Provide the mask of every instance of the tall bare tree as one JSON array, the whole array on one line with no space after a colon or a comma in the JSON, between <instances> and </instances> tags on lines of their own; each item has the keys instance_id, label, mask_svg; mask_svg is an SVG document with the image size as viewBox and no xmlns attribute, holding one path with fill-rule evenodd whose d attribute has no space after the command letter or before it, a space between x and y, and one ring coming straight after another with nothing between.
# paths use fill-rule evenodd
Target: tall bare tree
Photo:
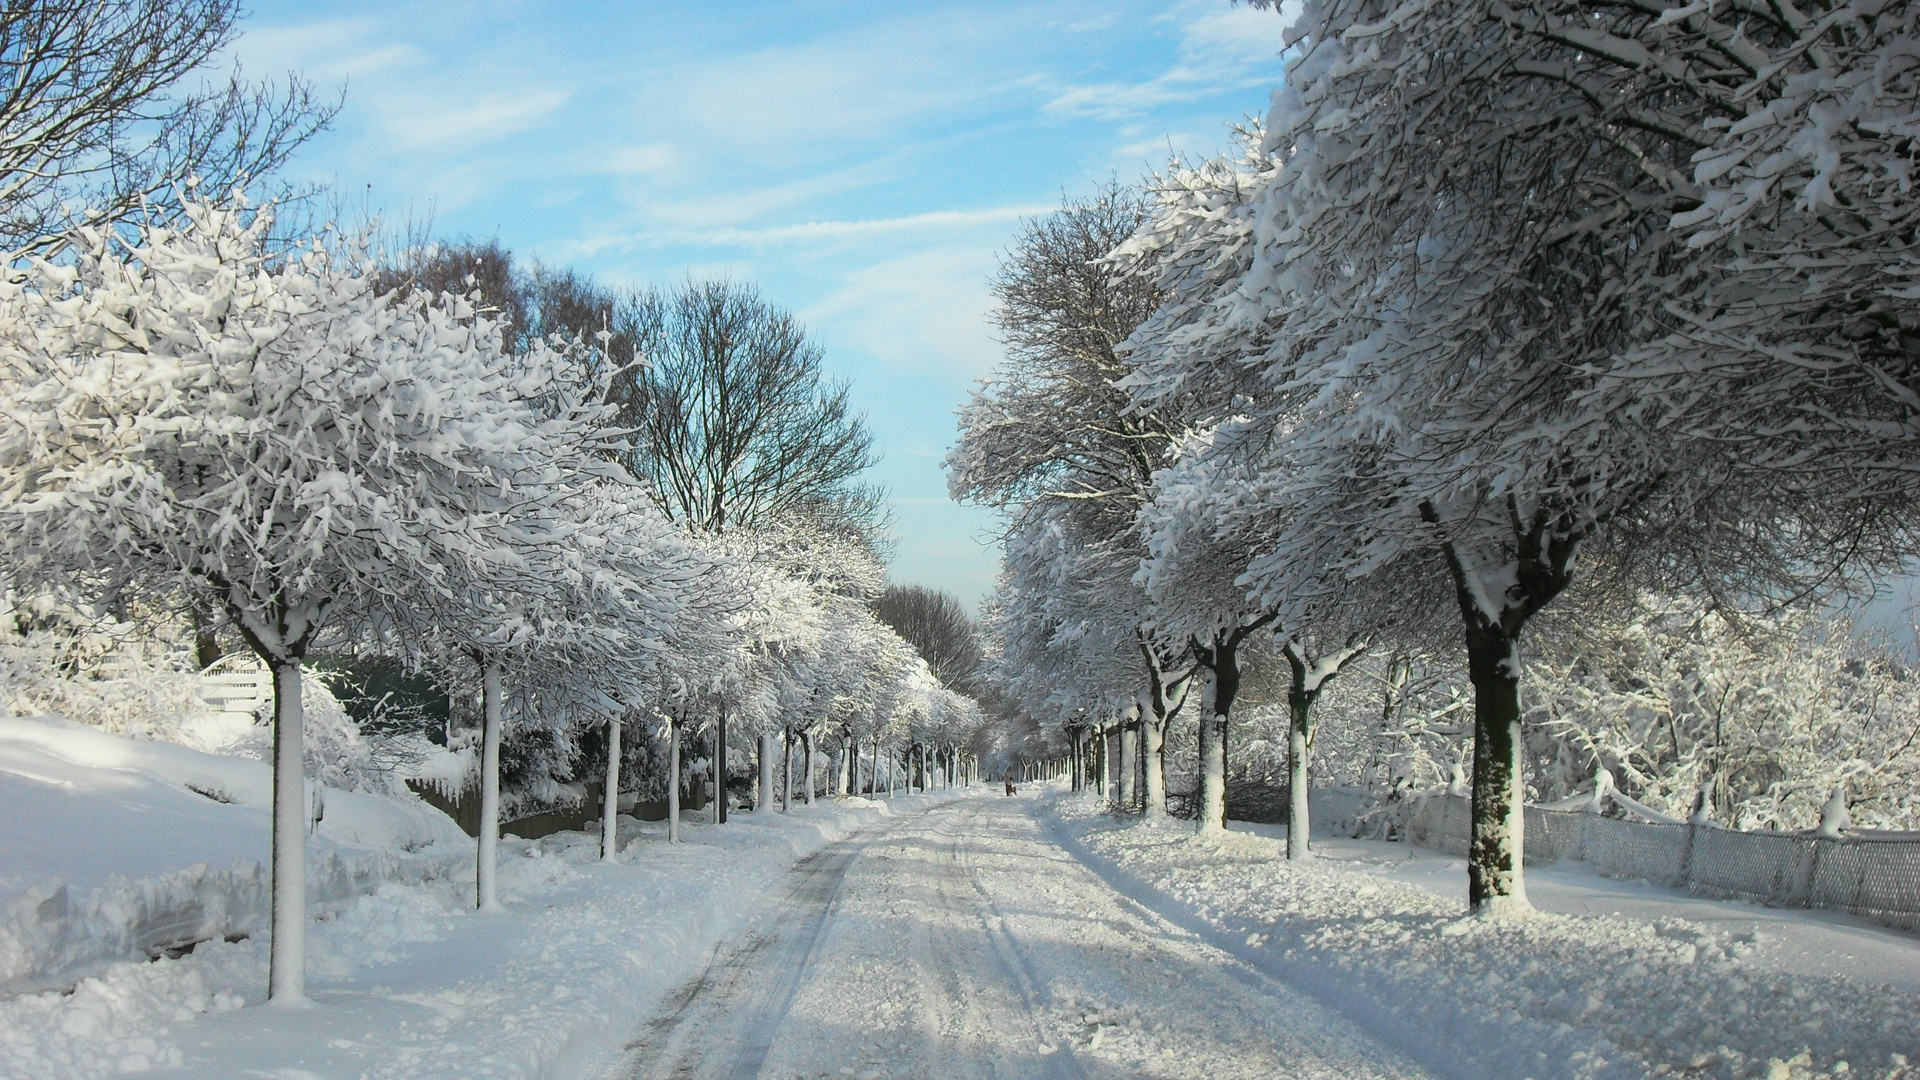
<instances>
[{"instance_id":1,"label":"tall bare tree","mask_svg":"<svg viewBox=\"0 0 1920 1080\"><path fill-rule=\"evenodd\" d=\"M1104 260L1148 219L1140 191L1111 184L1089 198L1070 200L1056 213L1029 221L992 282L998 305L993 316L1009 357L961 409L961 442L947 459L950 493L956 498L1006 510L1069 499L1106 518L1105 533L1127 530L1176 429L1161 413L1132 409L1128 393L1114 384L1132 371L1115 350L1157 307L1162 297L1148 275L1119 276Z\"/></svg>"},{"instance_id":2,"label":"tall bare tree","mask_svg":"<svg viewBox=\"0 0 1920 1080\"><path fill-rule=\"evenodd\" d=\"M875 615L916 649L942 684L958 692L971 692L973 679L982 661L982 651L976 627L961 601L952 594L918 585L891 585L872 605Z\"/></svg>"},{"instance_id":3,"label":"tall bare tree","mask_svg":"<svg viewBox=\"0 0 1920 1080\"><path fill-rule=\"evenodd\" d=\"M624 408L623 422L635 429L635 472L651 480L662 511L703 531L718 532L800 514L848 522L870 537L882 526L884 492L859 482L860 475L877 460L863 419L851 406L847 384L824 377L821 351L791 315L766 302L753 285L707 280L636 294L622 304L610 332L631 343L647 364L629 369L614 390Z\"/></svg>"},{"instance_id":4,"label":"tall bare tree","mask_svg":"<svg viewBox=\"0 0 1920 1080\"><path fill-rule=\"evenodd\" d=\"M241 7L233 0L30 0L0 7L0 245L15 253L56 249L76 216L88 222L117 222L138 216L165 221L177 216L177 194L194 186L213 193L252 183L281 166L296 148L330 121L339 105L316 97L310 84L291 73L283 85L245 80L236 66L224 79L195 81L234 40Z\"/></svg>"},{"instance_id":5,"label":"tall bare tree","mask_svg":"<svg viewBox=\"0 0 1920 1080\"><path fill-rule=\"evenodd\" d=\"M535 291L527 276L516 267L512 253L495 240L442 244L429 242L423 230L417 235L406 236L379 277L379 288L397 290L402 298L416 290L428 296L479 294L480 302L504 323L516 346L525 346Z\"/></svg>"}]
</instances>

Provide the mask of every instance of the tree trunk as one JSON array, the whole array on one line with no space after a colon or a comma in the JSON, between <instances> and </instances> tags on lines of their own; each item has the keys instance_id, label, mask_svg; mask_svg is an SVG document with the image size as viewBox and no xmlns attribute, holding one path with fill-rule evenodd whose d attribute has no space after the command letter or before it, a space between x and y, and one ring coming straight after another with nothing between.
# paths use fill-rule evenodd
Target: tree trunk
<instances>
[{"instance_id":1,"label":"tree trunk","mask_svg":"<svg viewBox=\"0 0 1920 1080\"><path fill-rule=\"evenodd\" d=\"M880 746L880 739L876 736L873 741L873 747L870 761L869 780L867 792L869 796L877 796L879 792L878 782L879 778Z\"/></svg>"},{"instance_id":2,"label":"tree trunk","mask_svg":"<svg viewBox=\"0 0 1920 1080\"><path fill-rule=\"evenodd\" d=\"M1104 786L1104 792L1109 805L1117 802L1119 787L1118 779L1119 739L1120 726L1116 723L1114 727L1107 731L1101 748L1102 760L1100 776Z\"/></svg>"},{"instance_id":3,"label":"tree trunk","mask_svg":"<svg viewBox=\"0 0 1920 1080\"><path fill-rule=\"evenodd\" d=\"M219 641L217 630L212 627L212 616L195 607L192 613L193 617L195 644L195 658L198 669L204 670L220 660L224 653Z\"/></svg>"},{"instance_id":4,"label":"tree trunk","mask_svg":"<svg viewBox=\"0 0 1920 1080\"><path fill-rule=\"evenodd\" d=\"M668 843L677 843L681 841L680 800L681 772L681 723L677 720L669 721L669 774L667 787L668 819Z\"/></svg>"},{"instance_id":5,"label":"tree trunk","mask_svg":"<svg viewBox=\"0 0 1920 1080\"><path fill-rule=\"evenodd\" d=\"M1491 624L1467 629L1469 676L1475 691L1475 736L1471 802L1472 834L1468 860L1470 904L1475 911L1496 914L1530 909L1523 874L1524 828L1523 742L1518 687L1519 655L1516 641Z\"/></svg>"},{"instance_id":6,"label":"tree trunk","mask_svg":"<svg viewBox=\"0 0 1920 1080\"><path fill-rule=\"evenodd\" d=\"M761 814L771 813L775 806L775 760L777 737L773 732L763 732L759 735L758 767L759 777L758 790L755 811Z\"/></svg>"},{"instance_id":7,"label":"tree trunk","mask_svg":"<svg viewBox=\"0 0 1920 1080\"><path fill-rule=\"evenodd\" d=\"M1571 583L1578 546L1599 522L1576 507L1538 505L1530 516L1521 514L1517 496L1509 492L1506 500L1512 550L1502 554L1505 567L1463 555L1432 502L1421 503L1421 517L1441 534L1441 550L1453 582L1465 630L1469 678L1475 690L1474 767L1471 792L1471 835L1468 858L1470 904L1475 913L1497 915L1531 910L1524 883L1524 825L1523 738L1518 688L1520 673L1519 639L1523 626ZM1496 602L1499 610L1489 610L1483 605Z\"/></svg>"},{"instance_id":8,"label":"tree trunk","mask_svg":"<svg viewBox=\"0 0 1920 1080\"><path fill-rule=\"evenodd\" d=\"M1119 734L1118 769L1119 805L1121 809L1130 812L1135 808L1137 795L1135 774L1137 770L1138 752L1138 727L1142 720L1136 716L1131 724L1123 721Z\"/></svg>"},{"instance_id":9,"label":"tree trunk","mask_svg":"<svg viewBox=\"0 0 1920 1080\"><path fill-rule=\"evenodd\" d=\"M304 1003L304 973L306 920L305 843L308 821L306 782L304 775L302 677L299 660L268 661L274 682L274 709L271 916L269 999L276 1004L297 1005Z\"/></svg>"},{"instance_id":10,"label":"tree trunk","mask_svg":"<svg viewBox=\"0 0 1920 1080\"><path fill-rule=\"evenodd\" d=\"M1237 646L1240 639L1251 628L1242 628L1222 639L1217 639L1210 653L1210 676L1204 699L1201 754L1202 788L1200 832L1224 830L1225 820L1228 721L1240 686L1241 677L1237 662Z\"/></svg>"},{"instance_id":11,"label":"tree trunk","mask_svg":"<svg viewBox=\"0 0 1920 1080\"><path fill-rule=\"evenodd\" d=\"M805 773L805 804L810 807L815 805L816 770L815 745L814 734L810 731L802 733L802 743Z\"/></svg>"},{"instance_id":12,"label":"tree trunk","mask_svg":"<svg viewBox=\"0 0 1920 1080\"><path fill-rule=\"evenodd\" d=\"M1225 750L1221 736L1225 718L1214 704L1219 688L1217 673L1209 673L1206 684L1203 688L1198 747L1200 779L1200 800L1198 830L1203 834L1224 829L1224 800Z\"/></svg>"},{"instance_id":13,"label":"tree trunk","mask_svg":"<svg viewBox=\"0 0 1920 1080\"><path fill-rule=\"evenodd\" d=\"M620 720L611 720L608 724L608 764L604 786L602 816L602 861L617 862L617 821L620 786L621 743L622 727Z\"/></svg>"},{"instance_id":14,"label":"tree trunk","mask_svg":"<svg viewBox=\"0 0 1920 1080\"><path fill-rule=\"evenodd\" d=\"M720 709L716 719L715 750L713 771L716 801L715 824L724 824L728 821L727 764L728 735L727 728L727 714L724 704Z\"/></svg>"},{"instance_id":15,"label":"tree trunk","mask_svg":"<svg viewBox=\"0 0 1920 1080\"><path fill-rule=\"evenodd\" d=\"M495 660L483 666L483 712L481 808L476 869L476 907L483 912L494 913L502 910L496 892L497 850L500 820L499 768L503 703L500 666Z\"/></svg>"},{"instance_id":16,"label":"tree trunk","mask_svg":"<svg viewBox=\"0 0 1920 1080\"><path fill-rule=\"evenodd\" d=\"M896 761L894 752L889 751L887 758L887 772L888 786L887 793L889 798L895 797L896 791Z\"/></svg>"},{"instance_id":17,"label":"tree trunk","mask_svg":"<svg viewBox=\"0 0 1920 1080\"><path fill-rule=\"evenodd\" d=\"M1308 794L1308 727L1310 698L1299 684L1300 677L1296 673L1295 684L1289 693L1289 795L1287 841L1287 858L1294 860L1307 858L1310 854L1310 828Z\"/></svg>"},{"instance_id":18,"label":"tree trunk","mask_svg":"<svg viewBox=\"0 0 1920 1080\"><path fill-rule=\"evenodd\" d=\"M782 774L781 791L781 813L789 813L793 798L793 756L792 733L790 729L785 729L782 734L781 770Z\"/></svg>"},{"instance_id":19,"label":"tree trunk","mask_svg":"<svg viewBox=\"0 0 1920 1080\"><path fill-rule=\"evenodd\" d=\"M1145 797L1144 816L1150 820L1164 819L1168 813L1165 774L1165 730L1160 721L1143 718L1142 731L1144 738L1143 760Z\"/></svg>"}]
</instances>

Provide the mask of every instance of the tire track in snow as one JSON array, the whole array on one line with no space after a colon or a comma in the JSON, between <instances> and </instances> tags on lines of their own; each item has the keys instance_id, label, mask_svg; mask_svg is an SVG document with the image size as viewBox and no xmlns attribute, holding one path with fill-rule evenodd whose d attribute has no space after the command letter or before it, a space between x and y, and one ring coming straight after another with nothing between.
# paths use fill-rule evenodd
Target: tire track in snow
<instances>
[{"instance_id":1,"label":"tire track in snow","mask_svg":"<svg viewBox=\"0 0 1920 1080\"><path fill-rule=\"evenodd\" d=\"M938 891L943 907L954 924L974 924L1000 978L998 982L1018 1003L1017 1019L1024 1021L1033 1044L1041 1049L1039 1075L1064 1080L1084 1080L1086 1073L1069 1047L1049 1041L1040 1021L1050 1003L1045 982L1033 969L1024 950L1010 933L1004 917L969 869L963 826L979 826L979 812L959 806L935 825L945 846L936 860ZM953 989L949 999L971 1005L982 994L968 992L960 983L959 973L970 970L961 957L947 967ZM991 1021L979 1025L985 1031L995 1030ZM970 1012L984 1013L975 1006ZM966 820L955 820L963 812Z\"/></svg>"},{"instance_id":2,"label":"tire track in snow","mask_svg":"<svg viewBox=\"0 0 1920 1080\"><path fill-rule=\"evenodd\" d=\"M629 1053L613 1075L630 1080L699 1080L758 1076L770 1045L809 966L823 927L847 872L865 842L857 835L808 855L794 866L795 881L783 901L770 907L771 922L749 929L743 941L722 943L701 974L669 997L666 1011L648 1023L642 1034L625 1048Z\"/></svg>"},{"instance_id":3,"label":"tire track in snow","mask_svg":"<svg viewBox=\"0 0 1920 1080\"><path fill-rule=\"evenodd\" d=\"M1120 893L1073 856L1034 818L1031 799L969 798L867 830L796 865L791 891L746 936L715 952L707 970L676 993L641 1034L617 1076L626 1080L704 1080L735 1077L998 1080L1116 1080L1127 1077L1263 1080L1274 1076L1379 1080L1423 1077L1406 1059L1308 999Z\"/></svg>"}]
</instances>

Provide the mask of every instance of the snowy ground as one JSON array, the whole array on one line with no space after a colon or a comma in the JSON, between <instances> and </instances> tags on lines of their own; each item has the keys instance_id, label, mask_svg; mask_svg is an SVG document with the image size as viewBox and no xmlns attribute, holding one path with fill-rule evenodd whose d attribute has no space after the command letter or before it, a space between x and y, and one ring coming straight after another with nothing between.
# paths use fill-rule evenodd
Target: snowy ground
<instances>
[{"instance_id":1,"label":"snowy ground","mask_svg":"<svg viewBox=\"0 0 1920 1080\"><path fill-rule=\"evenodd\" d=\"M2 1078L91 1077L130 1073L219 1078L540 1077L1209 1077L1694 1077L1915 1076L1905 1060L1920 1057L1920 940L1839 916L1748 907L1557 869L1530 874L1541 917L1501 924L1465 918L1460 861L1395 844L1323 840L1318 860L1289 866L1277 830L1252 825L1203 841L1184 822L1145 826L1104 816L1090 799L1048 790L1007 800L991 788L878 802L854 799L689 829L682 846L629 821L622 865L601 865L588 834L503 843L503 916L471 913L471 843L414 800L332 796L313 857L321 868L309 974L313 1008L263 1007L266 951L257 925L245 941L206 940L186 956L149 962L128 928L167 906L212 917L221 904L257 909L266 839L264 767L42 720L0 724L0 1067Z\"/></svg>"},{"instance_id":2,"label":"snowy ground","mask_svg":"<svg viewBox=\"0 0 1920 1080\"><path fill-rule=\"evenodd\" d=\"M1125 898L1062 850L1033 813L1033 799L966 798L858 835L808 861L778 919L719 951L709 968L680 988L610 1078L778 1077L1024 1077L1401 1078L1428 1074L1329 1010Z\"/></svg>"},{"instance_id":3,"label":"snowy ground","mask_svg":"<svg viewBox=\"0 0 1920 1080\"><path fill-rule=\"evenodd\" d=\"M56 720L0 720L0 1003L0 1078L96 1077L128 1073L205 1077L510 1077L594 1075L614 1059L664 993L698 969L718 940L767 915L795 862L852 832L945 801L947 795L839 801L782 815L738 815L721 829L690 823L685 844L667 846L660 826L627 821L622 865L597 862L597 838L574 832L534 842L503 840L501 890L508 914L484 917L471 912L471 843L442 814L414 801L330 793L327 820L311 846L314 866L335 871L320 881L308 972L312 1009L264 1008L267 950L258 924L248 940L203 942L183 957L147 962L127 929L156 907L260 906L268 827L265 765L113 736Z\"/></svg>"},{"instance_id":4,"label":"snowy ground","mask_svg":"<svg viewBox=\"0 0 1920 1080\"><path fill-rule=\"evenodd\" d=\"M1705 929L1736 936L1752 935L1762 947L1751 951L1744 962L1754 970L1887 985L1908 993L1920 993L1920 937L1842 912L1772 908L1753 904L1720 901L1639 881L1604 878L1577 863L1527 870L1529 897L1538 909L1555 914L1589 916L1617 915L1649 922L1664 918L1679 918ZM1327 861L1344 862L1466 904L1466 867L1463 859L1399 843L1315 838L1316 853ZM1237 828L1285 840L1285 828L1235 824Z\"/></svg>"},{"instance_id":5,"label":"snowy ground","mask_svg":"<svg viewBox=\"0 0 1920 1080\"><path fill-rule=\"evenodd\" d=\"M1462 1077L1693 1077L1920 1076L1906 1062L1920 1057L1919 949L1904 935L1818 914L1780 912L1703 900L1561 870L1537 874L1541 916L1503 923L1466 917L1459 862L1390 844L1323 843L1327 857L1290 866L1274 830L1240 829L1214 839L1196 839L1185 822L1145 828L1104 816L1089 799L1061 798L1051 808L1054 835L1117 887L1263 971L1354 1019L1436 1073Z\"/></svg>"}]
</instances>

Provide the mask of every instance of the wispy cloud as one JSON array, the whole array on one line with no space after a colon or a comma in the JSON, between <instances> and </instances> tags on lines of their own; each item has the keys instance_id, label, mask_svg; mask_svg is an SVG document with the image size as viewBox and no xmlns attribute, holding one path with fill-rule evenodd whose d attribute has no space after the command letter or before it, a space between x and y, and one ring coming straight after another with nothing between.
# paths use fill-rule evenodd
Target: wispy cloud
<instances>
[{"instance_id":1,"label":"wispy cloud","mask_svg":"<svg viewBox=\"0 0 1920 1080\"><path fill-rule=\"evenodd\" d=\"M883 218L848 220L825 220L759 227L732 227L651 230L578 241L569 249L578 253L597 253L641 247L760 247L917 232L964 229L1019 220L1052 211L1052 204L1032 204L971 211L940 210Z\"/></svg>"},{"instance_id":2,"label":"wispy cloud","mask_svg":"<svg viewBox=\"0 0 1920 1080\"><path fill-rule=\"evenodd\" d=\"M837 338L893 368L922 372L957 381L974 378L988 371L1003 353L991 330L990 315L994 303L988 283L998 264L996 241L969 245L947 244L876 262L845 275L842 286L800 313L809 324L828 326ZM944 424L938 433L942 443L950 435L950 426Z\"/></svg>"},{"instance_id":3,"label":"wispy cloud","mask_svg":"<svg viewBox=\"0 0 1920 1080\"><path fill-rule=\"evenodd\" d=\"M1214 5L1185 4L1168 17L1177 23L1180 42L1175 63L1158 75L1138 81L1112 81L1066 86L1044 105L1045 113L1116 120L1134 118L1167 105L1196 101L1229 90L1271 85L1277 81L1280 52L1284 45L1284 28L1294 20L1298 4L1286 4L1279 13L1239 6L1223 10Z\"/></svg>"}]
</instances>

